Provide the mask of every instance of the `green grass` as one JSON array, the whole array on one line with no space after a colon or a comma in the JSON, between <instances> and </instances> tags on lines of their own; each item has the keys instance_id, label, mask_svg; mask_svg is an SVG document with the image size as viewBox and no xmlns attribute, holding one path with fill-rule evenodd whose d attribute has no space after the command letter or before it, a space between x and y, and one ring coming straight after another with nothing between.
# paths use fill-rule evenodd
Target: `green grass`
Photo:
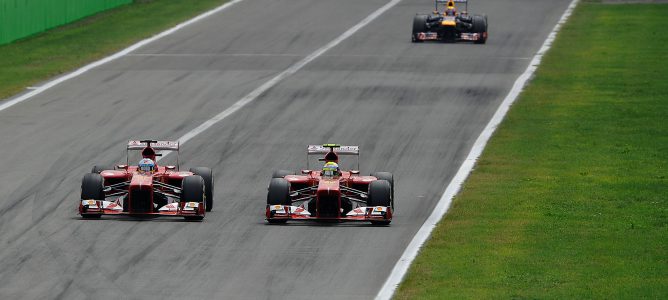
<instances>
[{"instance_id":1,"label":"green grass","mask_svg":"<svg viewBox=\"0 0 668 300\"><path fill-rule=\"evenodd\" d=\"M227 0L156 0L150 1L142 0L132 4L119 7L46 32L29 37L0 47L0 99L4 99L23 90L24 88L62 73L71 71L76 68L116 52L142 39L149 37L208 10L227 2Z\"/></svg>"},{"instance_id":2,"label":"green grass","mask_svg":"<svg viewBox=\"0 0 668 300\"><path fill-rule=\"evenodd\" d=\"M534 79L515 104L485 150L474 171L412 266L394 298L400 299L503 298L537 298L566 299L599 298L609 299L668 298L668 34L668 5L606 5L584 1L579 5L540 67Z\"/></svg>"}]
</instances>

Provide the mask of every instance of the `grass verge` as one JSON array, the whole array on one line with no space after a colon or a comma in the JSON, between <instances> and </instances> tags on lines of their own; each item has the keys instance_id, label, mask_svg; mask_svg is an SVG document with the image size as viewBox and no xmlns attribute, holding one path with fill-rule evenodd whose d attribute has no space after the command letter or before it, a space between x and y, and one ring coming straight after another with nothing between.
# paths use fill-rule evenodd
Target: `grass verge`
<instances>
[{"instance_id":1,"label":"grass verge","mask_svg":"<svg viewBox=\"0 0 668 300\"><path fill-rule=\"evenodd\" d=\"M649 298L664 299L668 294L668 74L668 5L605 5L589 1L580 4L544 59L534 79L515 104L485 150L474 171L412 266L396 294L395 299L508 298L547 298L570 299L593 298Z\"/></svg>"},{"instance_id":2,"label":"grass verge","mask_svg":"<svg viewBox=\"0 0 668 300\"><path fill-rule=\"evenodd\" d=\"M94 61L118 51L140 40L151 36L199 14L227 2L227 0L157 0L149 1L143 0L88 17L79 21L20 40L0 47L0 99L4 99L21 91L26 87Z\"/></svg>"}]
</instances>

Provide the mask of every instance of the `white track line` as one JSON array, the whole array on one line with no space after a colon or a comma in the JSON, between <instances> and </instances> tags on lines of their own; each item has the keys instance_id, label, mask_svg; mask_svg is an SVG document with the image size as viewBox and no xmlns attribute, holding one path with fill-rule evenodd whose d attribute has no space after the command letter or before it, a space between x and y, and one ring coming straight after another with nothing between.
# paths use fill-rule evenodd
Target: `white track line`
<instances>
[{"instance_id":1,"label":"white track line","mask_svg":"<svg viewBox=\"0 0 668 300\"><path fill-rule=\"evenodd\" d=\"M298 54L282 54L260 53L200 53L180 53L172 54L150 53L133 53L126 56L141 57L300 57L305 56Z\"/></svg>"},{"instance_id":2,"label":"white track line","mask_svg":"<svg viewBox=\"0 0 668 300\"><path fill-rule=\"evenodd\" d=\"M188 141L222 120L226 118L256 99L260 95L268 90L287 77L295 73L301 69L306 65L354 34L377 18L382 14L400 2L402 0L392 0L369 15L357 24L341 34L341 35L294 64L254 90L222 112L180 137L178 141L182 144Z\"/></svg>"},{"instance_id":3,"label":"white track line","mask_svg":"<svg viewBox=\"0 0 668 300\"><path fill-rule=\"evenodd\" d=\"M475 142L470 152L454 177L447 186L432 213L417 232L392 270L389 276L376 297L377 300L391 299L397 287L405 275L412 262L416 257L420 249L449 208L453 199L472 170L476 161L481 154L494 131L504 118L507 112L534 73L541 61L543 56L550 48L557 34L561 27L572 13L579 0L573 0L531 61L525 72L518 77L511 90Z\"/></svg>"},{"instance_id":4,"label":"white track line","mask_svg":"<svg viewBox=\"0 0 668 300\"><path fill-rule=\"evenodd\" d=\"M14 105L25 101L65 81L78 76L92 69L117 59L128 54L133 51L143 46L173 33L187 26L200 21L229 7L244 0L232 0L224 4L177 25L152 37L140 41L114 54L80 68L73 72L57 78L39 87L33 89L29 92L16 98L3 102L0 106L0 112Z\"/></svg>"}]
</instances>

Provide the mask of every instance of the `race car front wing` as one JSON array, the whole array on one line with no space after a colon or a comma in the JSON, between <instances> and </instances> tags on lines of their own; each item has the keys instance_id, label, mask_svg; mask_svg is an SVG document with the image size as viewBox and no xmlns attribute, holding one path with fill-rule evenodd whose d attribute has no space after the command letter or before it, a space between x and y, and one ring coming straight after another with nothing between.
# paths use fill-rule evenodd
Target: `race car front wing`
<instances>
[{"instance_id":1,"label":"race car front wing","mask_svg":"<svg viewBox=\"0 0 668 300\"><path fill-rule=\"evenodd\" d=\"M266 209L266 220L334 220L346 222L362 222L377 221L386 222L392 220L392 208L387 206L357 207L346 214L338 218L320 218L313 216L302 206L276 205L268 205Z\"/></svg>"},{"instance_id":2,"label":"race car front wing","mask_svg":"<svg viewBox=\"0 0 668 300\"><path fill-rule=\"evenodd\" d=\"M462 41L472 41L474 42L486 38L486 32L481 33L461 33L457 39L457 40ZM420 32L415 34L415 39L421 41L436 41L440 39L437 32Z\"/></svg>"},{"instance_id":3,"label":"race car front wing","mask_svg":"<svg viewBox=\"0 0 668 300\"><path fill-rule=\"evenodd\" d=\"M170 203L161 207L155 212L148 212L136 213L124 211L123 207L117 201L93 200L82 200L79 207L79 214L88 216L97 215L145 215L168 216L182 217L195 216L204 216L204 207L198 202L176 202Z\"/></svg>"}]
</instances>

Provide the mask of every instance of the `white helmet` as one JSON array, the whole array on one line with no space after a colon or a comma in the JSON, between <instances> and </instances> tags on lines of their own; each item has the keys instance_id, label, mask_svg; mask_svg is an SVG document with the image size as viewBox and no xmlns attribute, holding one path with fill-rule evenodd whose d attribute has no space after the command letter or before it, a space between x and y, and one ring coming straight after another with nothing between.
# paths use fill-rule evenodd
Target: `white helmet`
<instances>
[{"instance_id":1,"label":"white helmet","mask_svg":"<svg viewBox=\"0 0 668 300\"><path fill-rule=\"evenodd\" d=\"M140 171L152 173L155 169L155 164L153 160L147 158L143 158L145 159L140 160L138 166Z\"/></svg>"}]
</instances>

